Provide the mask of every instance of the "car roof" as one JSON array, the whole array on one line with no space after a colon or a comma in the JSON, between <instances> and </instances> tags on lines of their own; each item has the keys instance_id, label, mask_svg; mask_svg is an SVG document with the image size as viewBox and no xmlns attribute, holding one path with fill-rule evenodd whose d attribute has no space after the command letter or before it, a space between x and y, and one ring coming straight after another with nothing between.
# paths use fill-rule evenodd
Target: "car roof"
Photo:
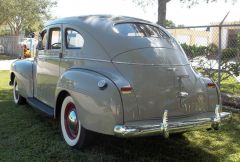
<instances>
[{"instance_id":1,"label":"car roof","mask_svg":"<svg viewBox=\"0 0 240 162\"><path fill-rule=\"evenodd\" d=\"M86 16L79 16L69 17L61 18L50 21L46 24L46 26L54 24L64 23L68 23L75 22L88 24L90 25L93 20L96 24L97 23L101 24L102 22L106 23L107 22L115 24L116 23L133 22L140 22L155 25L148 21L141 19L127 16L123 16L105 15L90 15Z\"/></svg>"},{"instance_id":2,"label":"car roof","mask_svg":"<svg viewBox=\"0 0 240 162\"><path fill-rule=\"evenodd\" d=\"M126 37L122 37L113 30L114 25L120 23L143 23L155 26L162 29L163 31L167 31L158 25L142 19L126 16L101 15L89 15L87 16L79 16L56 19L47 23L45 26L48 26L56 24L70 24L80 28L82 30L86 32L92 36L105 50L105 51L111 55L111 57L112 57L119 53L136 48L142 48L146 46L147 43L149 46L149 41L145 42L145 44L138 41L137 42L133 41L129 42Z\"/></svg>"}]
</instances>

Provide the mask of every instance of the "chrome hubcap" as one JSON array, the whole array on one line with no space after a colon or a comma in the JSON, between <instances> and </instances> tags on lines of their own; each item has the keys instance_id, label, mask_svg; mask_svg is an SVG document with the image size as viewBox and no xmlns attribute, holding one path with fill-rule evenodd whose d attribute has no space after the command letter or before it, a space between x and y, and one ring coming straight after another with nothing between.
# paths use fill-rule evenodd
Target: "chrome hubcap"
<instances>
[{"instance_id":1,"label":"chrome hubcap","mask_svg":"<svg viewBox=\"0 0 240 162\"><path fill-rule=\"evenodd\" d=\"M71 132L74 132L75 131L77 127L77 122L78 124L77 120L77 116L75 111L71 111L69 114L68 119L69 128Z\"/></svg>"},{"instance_id":2,"label":"chrome hubcap","mask_svg":"<svg viewBox=\"0 0 240 162\"><path fill-rule=\"evenodd\" d=\"M76 138L78 134L79 126L77 114L75 106L73 103L68 103L65 110L64 118L65 122L63 123L65 123L65 127L67 134L70 139L74 139Z\"/></svg>"}]
</instances>

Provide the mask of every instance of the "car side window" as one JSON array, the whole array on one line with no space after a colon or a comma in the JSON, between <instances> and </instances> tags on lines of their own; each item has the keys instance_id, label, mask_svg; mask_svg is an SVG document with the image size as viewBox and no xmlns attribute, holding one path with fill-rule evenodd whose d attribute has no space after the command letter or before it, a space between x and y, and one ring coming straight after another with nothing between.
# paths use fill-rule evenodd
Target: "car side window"
<instances>
[{"instance_id":1,"label":"car side window","mask_svg":"<svg viewBox=\"0 0 240 162\"><path fill-rule=\"evenodd\" d=\"M37 48L40 50L44 50L46 48L47 38L47 33L46 35L47 31L48 30L45 30L41 32L40 35Z\"/></svg>"},{"instance_id":2,"label":"car side window","mask_svg":"<svg viewBox=\"0 0 240 162\"><path fill-rule=\"evenodd\" d=\"M84 40L81 34L75 30L73 29L66 29L65 32L65 40L66 48L69 49L80 49L82 48L84 44Z\"/></svg>"},{"instance_id":3,"label":"car side window","mask_svg":"<svg viewBox=\"0 0 240 162\"><path fill-rule=\"evenodd\" d=\"M59 28L52 28L51 30L50 28L49 34L49 38L48 49L61 49L62 42L61 33L61 29Z\"/></svg>"}]
</instances>

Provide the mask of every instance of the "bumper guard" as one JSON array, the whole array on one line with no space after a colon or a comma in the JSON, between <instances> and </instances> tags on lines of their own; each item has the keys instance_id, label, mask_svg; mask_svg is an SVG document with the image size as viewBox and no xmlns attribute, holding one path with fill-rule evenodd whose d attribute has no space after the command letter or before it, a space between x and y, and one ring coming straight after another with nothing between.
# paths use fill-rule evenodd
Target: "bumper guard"
<instances>
[{"instance_id":1,"label":"bumper guard","mask_svg":"<svg viewBox=\"0 0 240 162\"><path fill-rule=\"evenodd\" d=\"M203 129L212 128L216 130L219 129L220 124L222 121L226 121L230 119L231 119L232 115L230 112L219 112L221 111L221 107L220 105L216 105L215 111L215 115L212 117L205 118L188 121L174 122L168 122L168 112L166 109L163 114L162 123L151 125L140 125L135 126L117 125L114 128L114 134L119 137L126 137L124 138L131 137L150 136L154 135L158 135L162 134L165 138L169 138L169 134L189 131Z\"/></svg>"}]
</instances>

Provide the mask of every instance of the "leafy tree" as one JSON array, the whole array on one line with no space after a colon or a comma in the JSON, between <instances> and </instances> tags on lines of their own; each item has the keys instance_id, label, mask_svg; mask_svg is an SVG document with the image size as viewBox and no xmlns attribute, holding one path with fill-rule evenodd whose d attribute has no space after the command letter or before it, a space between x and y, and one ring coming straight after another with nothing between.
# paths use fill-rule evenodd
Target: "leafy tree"
<instances>
[{"instance_id":1,"label":"leafy tree","mask_svg":"<svg viewBox=\"0 0 240 162\"><path fill-rule=\"evenodd\" d=\"M56 5L56 1L46 0L0 0L0 25L4 23L8 24L11 30L11 33L15 35L19 35L21 31L27 30L30 31L35 31L39 29L45 20L49 19L50 17L49 11L52 7Z\"/></svg>"},{"instance_id":2,"label":"leafy tree","mask_svg":"<svg viewBox=\"0 0 240 162\"><path fill-rule=\"evenodd\" d=\"M174 22L171 20L166 20L165 22L165 26L171 28L171 27L175 27L176 26Z\"/></svg>"},{"instance_id":3,"label":"leafy tree","mask_svg":"<svg viewBox=\"0 0 240 162\"><path fill-rule=\"evenodd\" d=\"M172 0L132 0L133 2L142 7L145 7L151 5L156 5L157 3L158 7L158 20L157 22L159 25L166 26L166 15L167 7L167 3L171 1ZM190 7L199 3L206 2L204 3L215 2L219 1L217 0L179 0L179 1L184 3L188 6L186 7ZM225 0L226 3L229 0ZM232 0L234 2L238 0Z\"/></svg>"},{"instance_id":4,"label":"leafy tree","mask_svg":"<svg viewBox=\"0 0 240 162\"><path fill-rule=\"evenodd\" d=\"M4 0L0 0L0 12L1 10L0 15L0 26L3 25L6 20L7 20L8 14L7 12L9 7L8 5L8 1Z\"/></svg>"}]
</instances>

